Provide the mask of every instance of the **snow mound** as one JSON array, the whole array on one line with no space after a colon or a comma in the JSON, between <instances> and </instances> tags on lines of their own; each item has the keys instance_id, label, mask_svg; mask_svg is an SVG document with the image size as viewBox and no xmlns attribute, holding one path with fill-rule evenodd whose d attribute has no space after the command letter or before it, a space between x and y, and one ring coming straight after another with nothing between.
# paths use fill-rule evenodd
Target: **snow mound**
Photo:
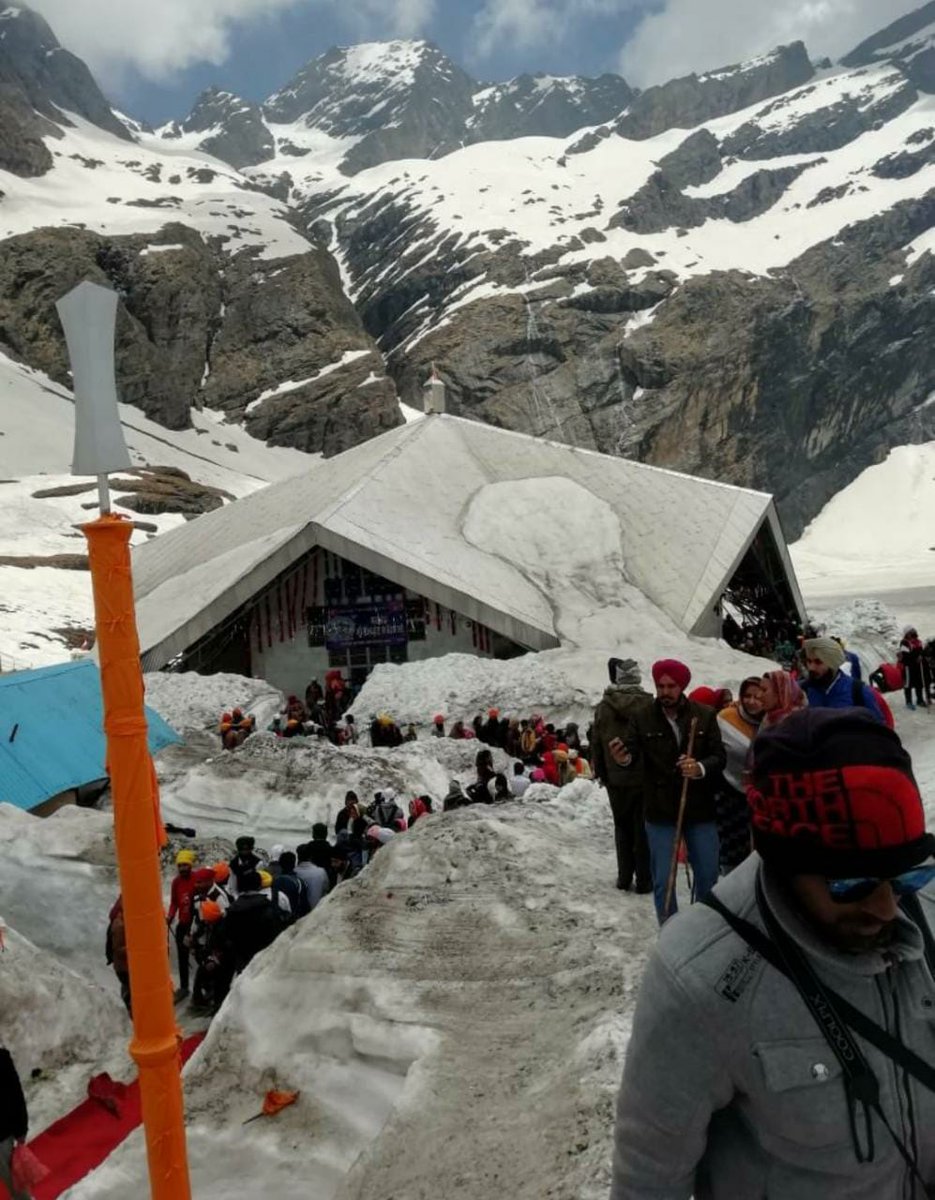
<instances>
[{"instance_id":1,"label":"snow mound","mask_svg":"<svg viewBox=\"0 0 935 1200\"><path fill-rule=\"evenodd\" d=\"M423 1196L427 1180L456 1182L459 1200L540 1200L545 1193L603 1200L609 1187L611 1117L633 996L655 928L651 899L615 892L610 812L599 788L577 784L551 802L467 809L427 819L380 852L365 873L336 892L253 963L237 983L185 1077L194 1194L214 1200L261 1178L287 1200L306 1196L312 1177L316 1200ZM137 1136L72 1193L74 1200L126 1197L141 1172L143 1146ZM266 1088L300 1089L300 1100L270 1123L240 1124L257 1112Z\"/></svg>"},{"instance_id":2,"label":"snow mound","mask_svg":"<svg viewBox=\"0 0 935 1200\"><path fill-rule=\"evenodd\" d=\"M575 634L588 649L568 648L529 654L509 660L486 659L466 654L455 654L408 664L378 664L372 671L352 708L361 727L373 713L388 712L399 722L428 725L434 713L469 721L492 705L499 708L502 716L525 718L537 713L560 724L574 719L585 729L608 683L607 662L610 655L633 658L640 664L644 680L650 680L651 664L659 657L677 657L691 666L695 684L737 687L746 676L775 668L775 663L745 655L716 640L687 637L636 588L627 587L619 607L591 606L586 596L577 614L568 608L562 626Z\"/></svg>"},{"instance_id":3,"label":"snow mound","mask_svg":"<svg viewBox=\"0 0 935 1200\"><path fill-rule=\"evenodd\" d=\"M902 636L902 626L884 604L876 600L858 598L843 604L822 615L822 628L831 636L840 636L845 642L848 649L856 652L860 657L866 677L882 663L895 660L898 644Z\"/></svg>"},{"instance_id":4,"label":"snow mound","mask_svg":"<svg viewBox=\"0 0 935 1200\"><path fill-rule=\"evenodd\" d=\"M108 992L75 972L11 927L6 931L4 952L0 956L0 1030L26 1088L31 1127L35 1131L61 1116L84 1096L88 1078L106 1068L116 1072L127 1063L125 1046L131 1027L115 987ZM41 1073L34 1086L29 1083L33 1071ZM8 919L6 908L0 904L0 912Z\"/></svg>"},{"instance_id":5,"label":"snow mound","mask_svg":"<svg viewBox=\"0 0 935 1200\"><path fill-rule=\"evenodd\" d=\"M46 819L39 819L8 804L0 804L0 842L3 846L3 868L0 872L0 912L18 932L77 971L105 987L114 987L113 975L103 958L108 913L119 891L114 854L112 815L69 805Z\"/></svg>"},{"instance_id":6,"label":"snow mound","mask_svg":"<svg viewBox=\"0 0 935 1200\"><path fill-rule=\"evenodd\" d=\"M234 752L219 750L215 739L190 738L187 745L168 748L157 760L164 820L196 827L199 836L218 836L233 840L244 831L254 835L264 850L277 843L292 846L308 839L313 822L323 821L331 826L348 790L355 790L363 803L370 803L376 790L395 789L404 808L415 795L427 794L440 803L452 779L467 783L473 779L477 743L442 739L426 739L394 749L374 749L363 745L339 748L318 738L282 740L260 732ZM499 750L494 755L497 770L507 769L509 759Z\"/></svg>"},{"instance_id":7,"label":"snow mound","mask_svg":"<svg viewBox=\"0 0 935 1200\"><path fill-rule=\"evenodd\" d=\"M145 675L146 703L177 730L216 730L222 713L236 707L256 715L258 728L265 728L284 704L283 694L264 681L231 674L200 675L194 672L172 673L153 672Z\"/></svg>"},{"instance_id":8,"label":"snow mound","mask_svg":"<svg viewBox=\"0 0 935 1200\"><path fill-rule=\"evenodd\" d=\"M469 721L477 713L485 713L492 704L498 707L503 715L527 716L541 712L557 719L564 714L585 712L594 697L592 692L577 686L568 676L564 659L555 653L545 652L503 661L484 659L470 654L455 654L408 664L380 664L374 668L356 700L353 709L357 721L363 726L372 713L388 712L399 722L427 723L435 712L443 714L450 720L461 718Z\"/></svg>"},{"instance_id":9,"label":"snow mound","mask_svg":"<svg viewBox=\"0 0 935 1200\"><path fill-rule=\"evenodd\" d=\"M847 639L853 638L883 640L897 646L902 636L902 629L894 615L880 601L869 599L856 599L825 614L823 623L829 634Z\"/></svg>"}]
</instances>

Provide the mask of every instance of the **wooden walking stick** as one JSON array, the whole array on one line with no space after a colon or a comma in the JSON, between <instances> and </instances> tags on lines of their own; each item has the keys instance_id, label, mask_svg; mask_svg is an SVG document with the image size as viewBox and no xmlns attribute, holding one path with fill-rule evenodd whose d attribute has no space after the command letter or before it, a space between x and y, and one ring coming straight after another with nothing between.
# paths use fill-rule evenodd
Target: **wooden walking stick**
<instances>
[{"instance_id":1,"label":"wooden walking stick","mask_svg":"<svg viewBox=\"0 0 935 1200\"><path fill-rule=\"evenodd\" d=\"M681 841L690 780L687 776L683 780L668 879L663 912L663 920L667 919L670 913L677 880L678 857ZM693 757L694 746L698 725L698 718L694 717L691 722L686 754L689 758Z\"/></svg>"}]
</instances>

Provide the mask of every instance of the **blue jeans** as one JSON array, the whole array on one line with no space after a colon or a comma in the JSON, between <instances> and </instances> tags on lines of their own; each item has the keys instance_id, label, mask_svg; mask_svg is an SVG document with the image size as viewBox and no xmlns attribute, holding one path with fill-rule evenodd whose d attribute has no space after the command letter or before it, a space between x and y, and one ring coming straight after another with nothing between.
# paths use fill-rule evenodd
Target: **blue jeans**
<instances>
[{"instance_id":1,"label":"blue jeans","mask_svg":"<svg viewBox=\"0 0 935 1200\"><path fill-rule=\"evenodd\" d=\"M703 900L717 883L719 875L719 842L716 823L685 824L683 831L694 879L692 902ZM646 830L650 853L655 908L660 925L665 922L665 898L675 835L675 824L654 824L646 822ZM673 894L669 917L677 913L677 898Z\"/></svg>"}]
</instances>

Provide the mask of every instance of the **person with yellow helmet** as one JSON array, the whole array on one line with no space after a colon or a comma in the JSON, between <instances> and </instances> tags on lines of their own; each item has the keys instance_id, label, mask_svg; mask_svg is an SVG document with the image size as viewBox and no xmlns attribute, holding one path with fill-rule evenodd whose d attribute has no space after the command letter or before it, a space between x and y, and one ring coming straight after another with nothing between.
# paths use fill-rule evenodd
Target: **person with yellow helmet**
<instances>
[{"instance_id":1,"label":"person with yellow helmet","mask_svg":"<svg viewBox=\"0 0 935 1200\"><path fill-rule=\"evenodd\" d=\"M176 1004L189 995L189 950L188 941L194 915L195 881L193 877L193 869L196 859L194 851L182 848L176 855L177 876L172 881L167 923L170 928L177 917L177 923L174 933L178 957L179 985L174 997Z\"/></svg>"}]
</instances>

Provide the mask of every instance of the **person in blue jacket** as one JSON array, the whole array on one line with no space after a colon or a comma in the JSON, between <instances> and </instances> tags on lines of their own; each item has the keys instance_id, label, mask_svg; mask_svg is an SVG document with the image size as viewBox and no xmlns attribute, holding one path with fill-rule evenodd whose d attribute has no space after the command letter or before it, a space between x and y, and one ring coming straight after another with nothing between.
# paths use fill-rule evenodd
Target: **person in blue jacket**
<instances>
[{"instance_id":1,"label":"person in blue jacket","mask_svg":"<svg viewBox=\"0 0 935 1200\"><path fill-rule=\"evenodd\" d=\"M833 640L838 643L844 652L846 661L843 668L845 673L850 675L851 678L862 682L862 668L859 656L854 652L847 649L845 641L841 638L836 636Z\"/></svg>"},{"instance_id":2,"label":"person in blue jacket","mask_svg":"<svg viewBox=\"0 0 935 1200\"><path fill-rule=\"evenodd\" d=\"M845 652L835 639L823 637L805 640L803 647L809 677L801 682L811 708L865 708L881 723L885 724L885 717L872 689L858 680L852 678L842 670L846 660Z\"/></svg>"}]
</instances>

